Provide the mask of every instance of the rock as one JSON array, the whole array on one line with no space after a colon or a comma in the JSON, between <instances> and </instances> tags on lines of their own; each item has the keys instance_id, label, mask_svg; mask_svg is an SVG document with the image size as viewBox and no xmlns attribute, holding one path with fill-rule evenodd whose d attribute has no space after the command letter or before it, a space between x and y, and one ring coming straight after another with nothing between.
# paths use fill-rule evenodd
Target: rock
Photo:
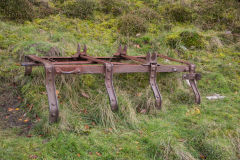
<instances>
[{"instance_id":1,"label":"rock","mask_svg":"<svg viewBox=\"0 0 240 160\"><path fill-rule=\"evenodd\" d=\"M211 48L219 48L223 47L223 45L221 41L218 37L212 37L210 40L210 44Z\"/></svg>"},{"instance_id":2,"label":"rock","mask_svg":"<svg viewBox=\"0 0 240 160\"><path fill-rule=\"evenodd\" d=\"M226 31L225 34L227 35L231 35L233 33L230 31Z\"/></svg>"},{"instance_id":3,"label":"rock","mask_svg":"<svg viewBox=\"0 0 240 160\"><path fill-rule=\"evenodd\" d=\"M205 97L209 100L213 100L222 99L226 97L224 96L222 96L218 94L213 94L215 95Z\"/></svg>"},{"instance_id":4,"label":"rock","mask_svg":"<svg viewBox=\"0 0 240 160\"><path fill-rule=\"evenodd\" d=\"M231 31L226 31L225 33L221 35L222 37L230 41L233 41L234 39L233 35Z\"/></svg>"}]
</instances>

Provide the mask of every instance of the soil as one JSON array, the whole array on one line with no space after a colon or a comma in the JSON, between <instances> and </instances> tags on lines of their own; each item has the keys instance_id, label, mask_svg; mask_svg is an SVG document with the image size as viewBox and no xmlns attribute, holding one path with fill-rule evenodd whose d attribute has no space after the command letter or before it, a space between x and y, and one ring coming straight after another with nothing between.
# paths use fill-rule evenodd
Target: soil
<instances>
[{"instance_id":1,"label":"soil","mask_svg":"<svg viewBox=\"0 0 240 160\"><path fill-rule=\"evenodd\" d=\"M31 121L27 116L27 108L21 104L23 99L22 99L18 91L17 92L17 87L12 84L7 84L4 86L0 87L0 128L5 129L12 128L16 128L20 129L19 133L20 135L25 134L27 135L32 126L32 122ZM6 88L1 88L4 87Z\"/></svg>"}]
</instances>

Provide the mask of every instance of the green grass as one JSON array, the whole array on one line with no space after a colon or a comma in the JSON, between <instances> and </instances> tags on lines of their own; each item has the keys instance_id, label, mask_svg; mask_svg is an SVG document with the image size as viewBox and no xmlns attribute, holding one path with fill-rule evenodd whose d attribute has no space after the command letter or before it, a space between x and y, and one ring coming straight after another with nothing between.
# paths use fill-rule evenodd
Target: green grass
<instances>
[{"instance_id":1,"label":"green grass","mask_svg":"<svg viewBox=\"0 0 240 160\"><path fill-rule=\"evenodd\" d=\"M236 160L240 158L240 80L240 56L237 37L229 37L224 31L210 30L203 30L194 23L182 23L170 21L164 18L161 25L158 21L149 22L147 31L138 37L134 36L130 37L121 35L118 31L117 27L120 16L94 11L92 20L82 20L78 18L68 18L61 14L48 16L42 19L36 19L31 22L26 21L22 24L4 20L0 22L0 92L8 88L18 92L23 99L20 110L24 110L34 124L27 135L21 134L21 127L16 127L0 129L0 159L6 160L11 159L63 159L143 159L176 159L193 160L197 159L220 160ZM24 68L18 65L25 54L46 55L50 47L58 47L62 55L67 56L73 55L76 51L77 42L88 45L88 54L95 56L110 56L115 52L120 43L129 45L129 55L143 55L150 51L156 51L175 58L187 60L197 65L197 71L202 74L202 79L197 83L202 96L202 101L200 105L194 104L194 96L186 82L182 80L182 74L173 74L159 73L157 82L163 97L163 108L160 112L154 109L154 98L149 83L148 74L114 74L114 84L119 104L119 111L115 113L111 112L104 84L104 75L62 75L56 77L56 85L59 92L60 112L60 123L49 125L48 120L48 102L44 82L44 69L39 67L34 68L31 76L24 77ZM134 1L135 6L129 8L149 6L155 2L151 1ZM226 96L224 99L211 101L205 97L216 93ZM221 40L222 46L211 45L211 37L216 37ZM137 109L150 108L150 112L146 114L137 113ZM163 7L170 7L166 4L161 7L153 8L159 13L164 12ZM169 39L174 40L174 47L169 46ZM183 38L181 33L193 33ZM158 63L167 63L160 59ZM169 24L170 29L163 28ZM87 94L89 99L82 95ZM14 90L12 84L17 86ZM33 108L29 111L31 104Z\"/></svg>"}]
</instances>

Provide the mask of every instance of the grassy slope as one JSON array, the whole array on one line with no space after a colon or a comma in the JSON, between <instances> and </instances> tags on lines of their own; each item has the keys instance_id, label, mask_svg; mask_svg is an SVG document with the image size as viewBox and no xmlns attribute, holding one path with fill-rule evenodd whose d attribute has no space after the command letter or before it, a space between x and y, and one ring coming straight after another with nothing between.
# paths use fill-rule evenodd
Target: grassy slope
<instances>
[{"instance_id":1,"label":"grassy slope","mask_svg":"<svg viewBox=\"0 0 240 160\"><path fill-rule=\"evenodd\" d=\"M5 21L0 21L1 63L0 73L1 77L2 89L15 82L24 100L22 110L28 110L27 104L34 105L28 116L35 122L34 127L30 130L31 138L17 135L21 131L17 127L5 130L0 130L0 159L28 159L34 155L41 159L199 159L204 158L211 159L240 159L240 133L239 122L240 118L239 73L239 49L234 40L224 38L223 47L211 48L208 41L213 37L221 37L225 32L211 30L204 31L191 24L172 24L175 26L170 31L158 29L162 27L151 24L145 36L149 38L150 42L146 44L142 44L140 49L130 45L129 54L136 55L145 54L146 50L151 50L156 47L158 51L177 58L182 58L195 63L198 71L202 73L203 79L198 83L203 99L201 105L194 105L190 89L181 79L181 74L159 74L158 83L163 96L164 105L162 111L153 110L154 101L152 93L149 87L147 74L139 74L117 75L113 77L120 108L119 113L112 113L108 104L108 99L104 86L103 75L61 76L57 76L57 87L59 94L61 120L58 124L48 125L48 109L47 98L44 83L44 74L43 69L35 68L32 77L23 77L24 69L18 65L23 54L35 54L42 55L52 46L58 46L64 55L71 55L75 53L77 41L88 45L90 55L105 56L114 53L119 42L124 41L128 43L127 38L117 34L116 18L102 13L95 13L95 20L87 20L71 19L60 15L52 16L42 19L36 19L32 22L26 22L21 25ZM186 30L191 31L196 31L203 36L206 47L194 50L188 49L178 53L166 44L166 37L173 37ZM226 96L224 100L210 101L204 97L216 93ZM151 107L151 112L147 115L136 113L136 107ZM89 95L89 99L81 96L83 92ZM36 114L40 117L40 122L33 118ZM33 47L37 43L38 51ZM134 41L142 41L136 37Z\"/></svg>"}]
</instances>

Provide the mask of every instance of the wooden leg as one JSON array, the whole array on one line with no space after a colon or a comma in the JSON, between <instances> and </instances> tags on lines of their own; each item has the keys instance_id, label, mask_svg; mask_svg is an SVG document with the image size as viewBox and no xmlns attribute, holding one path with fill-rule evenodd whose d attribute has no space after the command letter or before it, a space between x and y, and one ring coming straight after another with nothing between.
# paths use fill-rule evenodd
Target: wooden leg
<instances>
[{"instance_id":1,"label":"wooden leg","mask_svg":"<svg viewBox=\"0 0 240 160\"><path fill-rule=\"evenodd\" d=\"M46 76L46 86L48 98L49 106L49 119L50 123L54 123L58 121L59 111L58 106L58 102L56 93L55 80L55 71L53 66L49 65L50 66L45 66Z\"/></svg>"}]
</instances>

